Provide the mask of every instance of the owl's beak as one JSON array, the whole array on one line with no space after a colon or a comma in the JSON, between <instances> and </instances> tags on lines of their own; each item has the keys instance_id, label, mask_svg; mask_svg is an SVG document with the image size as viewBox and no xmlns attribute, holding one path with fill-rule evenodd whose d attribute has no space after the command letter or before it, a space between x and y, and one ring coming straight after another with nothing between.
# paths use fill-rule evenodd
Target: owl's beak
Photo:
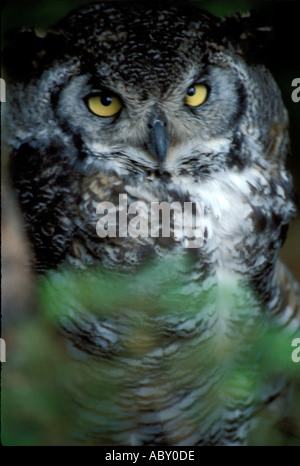
<instances>
[{"instance_id":1,"label":"owl's beak","mask_svg":"<svg viewBox=\"0 0 300 466\"><path fill-rule=\"evenodd\" d=\"M149 143L146 145L151 154L155 156L159 164L159 168L161 173L164 171L164 167L166 159L168 149L170 145L171 139L167 129L167 125L163 118L157 118L153 117L149 124L150 130L150 134Z\"/></svg>"}]
</instances>

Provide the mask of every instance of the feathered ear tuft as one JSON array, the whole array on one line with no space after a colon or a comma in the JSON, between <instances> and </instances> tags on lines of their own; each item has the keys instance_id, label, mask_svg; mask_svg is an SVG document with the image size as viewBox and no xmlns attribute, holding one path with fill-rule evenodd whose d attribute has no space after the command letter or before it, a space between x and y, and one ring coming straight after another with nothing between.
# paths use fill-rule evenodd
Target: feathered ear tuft
<instances>
[{"instance_id":1,"label":"feathered ear tuft","mask_svg":"<svg viewBox=\"0 0 300 466\"><path fill-rule=\"evenodd\" d=\"M273 4L271 9L266 1L266 8L259 10L253 10L246 14L239 14L232 17L225 18L220 21L220 33L222 34L224 45L228 46L232 45L237 52L241 53L247 62L262 63L269 67L278 62L278 57L282 66L290 61L295 63L295 49L299 43L300 39L299 21L300 7L299 2L277 2Z\"/></svg>"},{"instance_id":2,"label":"feathered ear tuft","mask_svg":"<svg viewBox=\"0 0 300 466\"><path fill-rule=\"evenodd\" d=\"M234 48L235 52L240 53L247 61L264 62L265 60L265 55L270 47L275 38L274 22L270 16L270 13L268 16L265 11L251 11L248 13L238 14L234 16L222 19L220 23L220 31L223 37L223 42L225 46Z\"/></svg>"},{"instance_id":3,"label":"feathered ear tuft","mask_svg":"<svg viewBox=\"0 0 300 466\"><path fill-rule=\"evenodd\" d=\"M13 79L25 82L34 75L39 75L57 54L57 50L61 53L64 48L66 40L62 33L57 32L50 29L46 31L35 29L24 29L18 30L7 31L5 39L8 44L3 51L2 58L2 62L7 76Z\"/></svg>"}]
</instances>

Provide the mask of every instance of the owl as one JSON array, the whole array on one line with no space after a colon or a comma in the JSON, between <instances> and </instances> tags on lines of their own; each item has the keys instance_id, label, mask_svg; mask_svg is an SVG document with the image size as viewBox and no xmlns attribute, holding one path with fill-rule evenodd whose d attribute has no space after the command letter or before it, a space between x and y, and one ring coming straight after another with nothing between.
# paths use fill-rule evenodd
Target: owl
<instances>
[{"instance_id":1,"label":"owl","mask_svg":"<svg viewBox=\"0 0 300 466\"><path fill-rule=\"evenodd\" d=\"M71 13L44 33L22 30L6 54L7 84L7 143L10 153L10 172L33 253L33 267L50 285L59 328L77 368L70 388L76 414L78 443L102 445L247 445L249 433L262 410L282 413L290 386L285 377L271 377L258 385L261 355L256 346L261 328L268 322L292 335L299 329L299 288L291 275L277 257L296 209L291 177L284 164L289 148L288 117L276 82L259 58L256 40L265 30L250 30L247 16L220 20L197 8L162 3L95 2ZM74 278L67 299L62 298L68 270ZM177 228L188 219L191 228ZM155 218L153 208L160 210Z\"/></svg>"}]
</instances>

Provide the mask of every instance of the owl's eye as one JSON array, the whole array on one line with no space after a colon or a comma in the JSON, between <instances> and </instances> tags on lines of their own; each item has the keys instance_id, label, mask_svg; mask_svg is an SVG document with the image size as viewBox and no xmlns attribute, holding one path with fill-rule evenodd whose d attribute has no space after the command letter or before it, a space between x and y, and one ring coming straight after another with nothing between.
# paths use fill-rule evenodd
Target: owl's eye
<instances>
[{"instance_id":1,"label":"owl's eye","mask_svg":"<svg viewBox=\"0 0 300 466\"><path fill-rule=\"evenodd\" d=\"M122 104L118 97L112 94L106 93L98 93L100 94L95 94L88 97L87 102L88 107L91 112L98 116L105 117L109 117L114 115L118 113L122 107Z\"/></svg>"},{"instance_id":2,"label":"owl's eye","mask_svg":"<svg viewBox=\"0 0 300 466\"><path fill-rule=\"evenodd\" d=\"M194 107L199 106L204 103L206 99L208 94L208 90L206 86L202 84L197 84L195 85L190 87L187 91L185 97L185 103L190 106Z\"/></svg>"}]
</instances>

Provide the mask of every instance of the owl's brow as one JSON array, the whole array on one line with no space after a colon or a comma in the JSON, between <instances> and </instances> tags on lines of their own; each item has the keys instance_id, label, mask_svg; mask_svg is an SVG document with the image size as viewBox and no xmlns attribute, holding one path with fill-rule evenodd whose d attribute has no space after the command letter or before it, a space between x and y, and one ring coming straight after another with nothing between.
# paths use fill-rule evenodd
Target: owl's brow
<instances>
[{"instance_id":1,"label":"owl's brow","mask_svg":"<svg viewBox=\"0 0 300 466\"><path fill-rule=\"evenodd\" d=\"M185 93L186 90L194 84L197 84L205 82L208 78L208 74L207 69L208 68L204 67L200 70L194 67L189 70L188 69L184 79L183 81L181 77L179 82L177 81L174 85L170 87L166 94L166 97L174 93L174 89L177 92Z\"/></svg>"},{"instance_id":2,"label":"owl's brow","mask_svg":"<svg viewBox=\"0 0 300 466\"><path fill-rule=\"evenodd\" d=\"M91 87L96 91L101 91L116 92L113 85L107 83L107 79L104 78L106 77L100 76L91 75L89 79L88 80L87 85Z\"/></svg>"}]
</instances>

